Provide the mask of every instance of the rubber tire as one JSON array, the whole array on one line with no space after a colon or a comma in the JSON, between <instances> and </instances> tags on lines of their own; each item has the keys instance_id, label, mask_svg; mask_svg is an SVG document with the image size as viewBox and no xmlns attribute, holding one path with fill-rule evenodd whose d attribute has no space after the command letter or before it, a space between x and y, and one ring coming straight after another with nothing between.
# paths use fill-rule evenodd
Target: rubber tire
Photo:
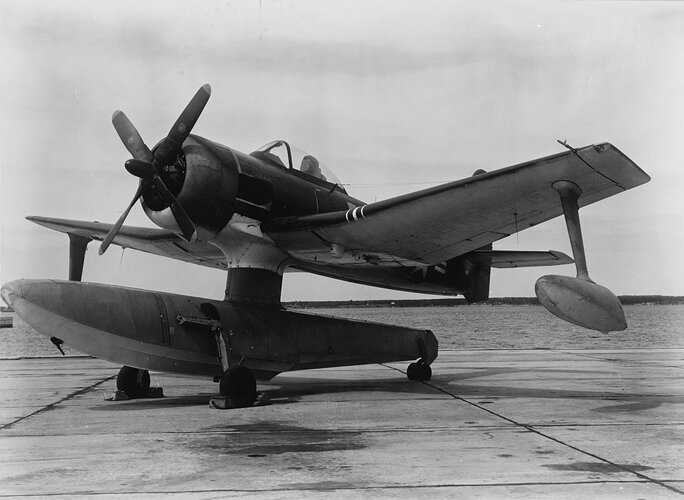
<instances>
[{"instance_id":1,"label":"rubber tire","mask_svg":"<svg viewBox=\"0 0 684 500\"><path fill-rule=\"evenodd\" d=\"M430 380L432 375L432 371L430 365L426 364L419 364L420 371L419 372L419 376L418 380L424 381L428 381Z\"/></svg>"},{"instance_id":2,"label":"rubber tire","mask_svg":"<svg viewBox=\"0 0 684 500\"><path fill-rule=\"evenodd\" d=\"M408 379L413 381L418 380L418 363L412 363L408 365L407 371L407 375Z\"/></svg>"},{"instance_id":3,"label":"rubber tire","mask_svg":"<svg viewBox=\"0 0 684 500\"><path fill-rule=\"evenodd\" d=\"M416 363L414 362L409 365L407 369L407 376L409 380L420 381L429 381L432 375L432 371L430 366L424 363Z\"/></svg>"},{"instance_id":4,"label":"rubber tire","mask_svg":"<svg viewBox=\"0 0 684 500\"><path fill-rule=\"evenodd\" d=\"M116 382L117 390L124 392L131 399L147 397L149 393L150 383L150 378L148 370L141 370L127 366L123 366L118 373ZM139 372L142 372L140 382L138 382L138 378Z\"/></svg>"},{"instance_id":5,"label":"rubber tire","mask_svg":"<svg viewBox=\"0 0 684 500\"><path fill-rule=\"evenodd\" d=\"M256 379L252 371L244 365L237 365L228 369L221 378L219 388L221 396L228 396L236 407L245 407L252 406L257 398Z\"/></svg>"}]
</instances>

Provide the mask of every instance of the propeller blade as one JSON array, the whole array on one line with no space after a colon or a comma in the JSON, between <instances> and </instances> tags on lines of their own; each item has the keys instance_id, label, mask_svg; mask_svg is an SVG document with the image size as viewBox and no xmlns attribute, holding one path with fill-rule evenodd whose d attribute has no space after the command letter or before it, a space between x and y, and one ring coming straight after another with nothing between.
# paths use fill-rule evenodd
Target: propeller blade
<instances>
[{"instance_id":1,"label":"propeller blade","mask_svg":"<svg viewBox=\"0 0 684 500\"><path fill-rule=\"evenodd\" d=\"M180 150L183 143L187 138L202 112L211 94L211 88L209 84L206 84L199 89L183 111L169 132L167 136L160 144L155 152L155 158L163 165L168 165L174 162L177 154Z\"/></svg>"},{"instance_id":2,"label":"propeller blade","mask_svg":"<svg viewBox=\"0 0 684 500\"><path fill-rule=\"evenodd\" d=\"M127 149L134 158L125 162L125 169L133 175L145 181L153 181L161 197L168 203L177 224L181 230L183 237L189 241L194 241L197 236L195 225L178 201L168 189L159 175L163 167L174 163L183 143L187 138L202 112L211 94L211 87L207 83L199 89L180 115L166 137L152 153L133 124L122 111L116 110L112 117L112 122L117 133ZM134 198L101 243L99 251L100 256L104 253L118 233L133 206L142 195L144 182L140 182Z\"/></svg>"},{"instance_id":3,"label":"propeller blade","mask_svg":"<svg viewBox=\"0 0 684 500\"><path fill-rule=\"evenodd\" d=\"M112 122L116 131L126 148L136 160L143 160L152 163L154 160L154 156L143 140L135 127L125 114L121 110L116 110L112 117Z\"/></svg>"},{"instance_id":4,"label":"propeller blade","mask_svg":"<svg viewBox=\"0 0 684 500\"><path fill-rule=\"evenodd\" d=\"M152 179L156 172L155 168L153 164L143 160L134 159L130 159L125 162L125 167L127 171L133 175L142 179L148 180Z\"/></svg>"},{"instance_id":5,"label":"propeller blade","mask_svg":"<svg viewBox=\"0 0 684 500\"><path fill-rule=\"evenodd\" d=\"M167 188L162 179L157 175L155 175L154 180L156 186L160 194L167 202L182 233L184 238L188 241L194 241L197 236L195 225L185 211L182 206L169 190Z\"/></svg>"},{"instance_id":6,"label":"propeller blade","mask_svg":"<svg viewBox=\"0 0 684 500\"><path fill-rule=\"evenodd\" d=\"M130 211L134 205L142 195L142 183L140 183L138 187L137 191L134 197L126 209L106 236L102 242L98 251L98 255L103 255L111 243L118 233Z\"/></svg>"}]
</instances>

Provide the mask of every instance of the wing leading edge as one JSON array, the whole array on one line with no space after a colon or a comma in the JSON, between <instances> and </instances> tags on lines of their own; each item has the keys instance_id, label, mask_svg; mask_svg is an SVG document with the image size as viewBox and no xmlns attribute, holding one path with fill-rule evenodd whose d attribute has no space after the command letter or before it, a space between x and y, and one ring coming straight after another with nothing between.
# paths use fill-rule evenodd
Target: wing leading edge
<instances>
[{"instance_id":1,"label":"wing leading edge","mask_svg":"<svg viewBox=\"0 0 684 500\"><path fill-rule=\"evenodd\" d=\"M205 242L188 243L171 231L166 230L131 226L123 226L112 242L124 248L129 248L156 255L214 268L227 268L225 258L222 252L214 246ZM79 236L86 239L102 241L114 225L105 223L32 216L28 216L27 219L42 226L67 234Z\"/></svg>"}]
</instances>

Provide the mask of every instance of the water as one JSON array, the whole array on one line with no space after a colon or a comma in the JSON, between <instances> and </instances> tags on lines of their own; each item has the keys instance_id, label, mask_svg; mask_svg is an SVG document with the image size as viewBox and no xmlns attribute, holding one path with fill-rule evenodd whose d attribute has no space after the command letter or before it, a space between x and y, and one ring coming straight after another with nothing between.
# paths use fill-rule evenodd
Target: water
<instances>
[{"instance_id":1,"label":"water","mask_svg":"<svg viewBox=\"0 0 684 500\"><path fill-rule=\"evenodd\" d=\"M681 333L684 322L684 305L632 305L624 307L629 327L627 331L604 334L572 325L553 316L540 306L528 305L469 305L471 306L437 307L317 309L310 311L344 317L391 323L410 327L429 329L438 337L440 348L457 349L608 349L684 347L684 337Z\"/></svg>"},{"instance_id":2,"label":"water","mask_svg":"<svg viewBox=\"0 0 684 500\"><path fill-rule=\"evenodd\" d=\"M306 312L433 330L439 341L440 348L451 349L616 349L639 348L684 348L684 338L681 327L684 323L684 305L636 305L624 306L629 326L628 331L605 334L580 328L557 319L540 306L510 305L471 305L450 307L361 308L310 309ZM0 329L0 358L62 356L48 338L37 333L14 313L14 327ZM63 348L67 356L75 356L81 353L64 344Z\"/></svg>"}]
</instances>

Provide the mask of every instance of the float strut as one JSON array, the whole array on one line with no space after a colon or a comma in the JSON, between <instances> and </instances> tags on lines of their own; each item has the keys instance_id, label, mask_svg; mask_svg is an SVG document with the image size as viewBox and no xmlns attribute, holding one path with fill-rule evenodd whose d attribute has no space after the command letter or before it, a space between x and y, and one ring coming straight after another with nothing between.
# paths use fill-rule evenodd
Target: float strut
<instances>
[{"instance_id":1,"label":"float strut","mask_svg":"<svg viewBox=\"0 0 684 500\"><path fill-rule=\"evenodd\" d=\"M553 184L553 188L559 195L561 200L563 211L577 272L577 278L587 281L593 282L589 277L579 215L578 199L581 193L581 189L575 184L569 181L558 181Z\"/></svg>"},{"instance_id":2,"label":"float strut","mask_svg":"<svg viewBox=\"0 0 684 500\"><path fill-rule=\"evenodd\" d=\"M69 241L69 281L81 281L84 263L85 254L88 244L93 239L70 233L68 233Z\"/></svg>"}]
</instances>

